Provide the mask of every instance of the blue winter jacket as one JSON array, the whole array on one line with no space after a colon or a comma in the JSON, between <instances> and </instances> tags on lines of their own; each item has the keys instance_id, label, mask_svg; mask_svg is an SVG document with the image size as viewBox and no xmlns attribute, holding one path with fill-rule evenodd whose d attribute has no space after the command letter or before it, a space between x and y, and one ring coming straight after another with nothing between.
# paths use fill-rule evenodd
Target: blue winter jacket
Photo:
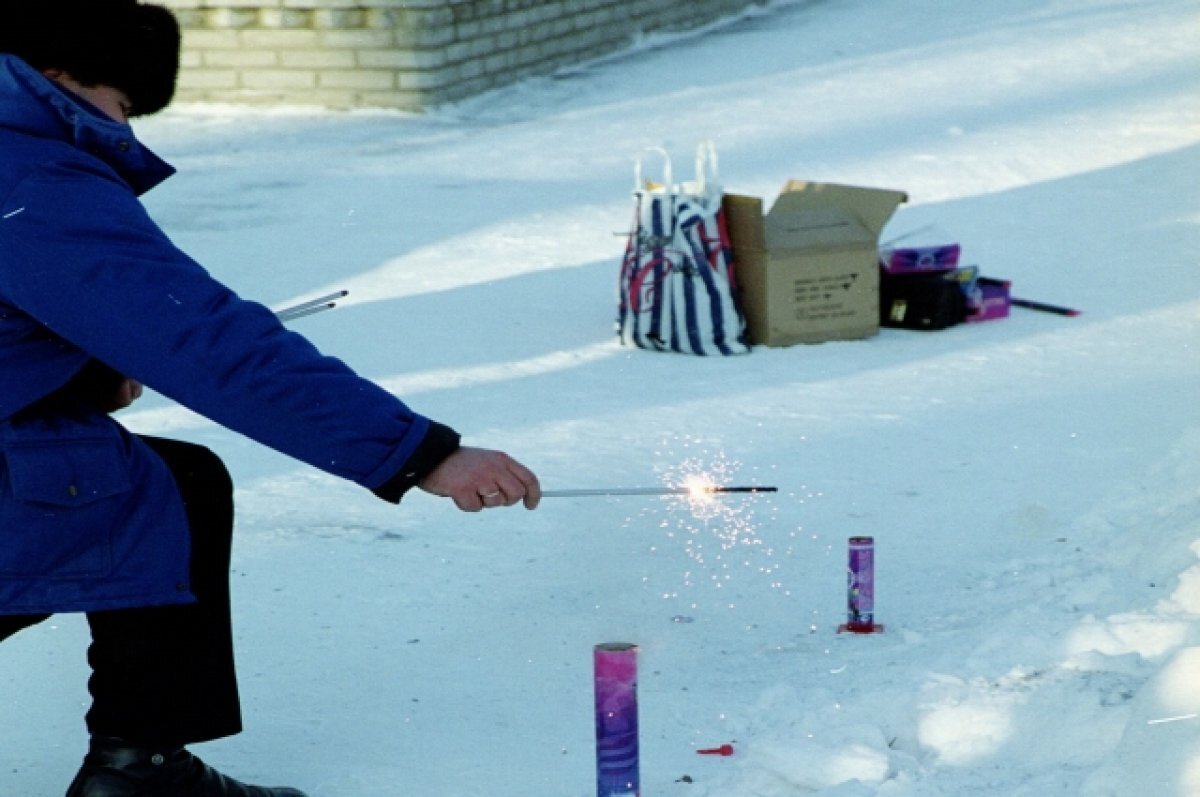
<instances>
[{"instance_id":1,"label":"blue winter jacket","mask_svg":"<svg viewBox=\"0 0 1200 797\"><path fill-rule=\"evenodd\" d=\"M396 398L282 326L268 308L239 298L171 243L148 216L137 197L171 175L174 170L137 141L129 126L112 120L13 56L0 55L0 614L84 611L189 602L187 523L170 473L149 447L107 415L84 404L67 408L43 400L97 361L238 432L325 471L356 482L393 502L458 445L456 433L411 411Z\"/></svg>"}]
</instances>

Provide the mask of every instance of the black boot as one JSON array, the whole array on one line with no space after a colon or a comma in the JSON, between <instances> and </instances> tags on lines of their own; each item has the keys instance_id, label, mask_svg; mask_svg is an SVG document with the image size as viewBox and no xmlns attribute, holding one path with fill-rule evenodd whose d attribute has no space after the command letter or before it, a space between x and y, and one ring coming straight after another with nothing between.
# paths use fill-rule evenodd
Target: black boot
<instances>
[{"instance_id":1,"label":"black boot","mask_svg":"<svg viewBox=\"0 0 1200 797\"><path fill-rule=\"evenodd\" d=\"M225 776L208 766L184 749L165 751L132 746L118 739L94 737L82 767L69 788L66 797L306 797L302 792L288 788L268 788L246 785Z\"/></svg>"}]
</instances>

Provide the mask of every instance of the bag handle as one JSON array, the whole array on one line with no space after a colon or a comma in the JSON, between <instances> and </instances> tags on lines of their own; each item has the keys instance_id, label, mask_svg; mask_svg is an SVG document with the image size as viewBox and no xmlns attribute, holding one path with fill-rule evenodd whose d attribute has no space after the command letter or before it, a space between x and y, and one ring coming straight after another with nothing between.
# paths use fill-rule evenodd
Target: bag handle
<instances>
[{"instance_id":1,"label":"bag handle","mask_svg":"<svg viewBox=\"0 0 1200 797\"><path fill-rule=\"evenodd\" d=\"M673 169L669 154L663 147L648 147L635 161L634 178L634 193L661 190L655 186L660 186L663 193L682 193L702 196L708 198L720 195L719 163L714 141L708 140L698 145L695 158L695 180L684 182L676 186L673 181ZM654 152L661 157L661 184L645 181L644 170L645 153Z\"/></svg>"},{"instance_id":2,"label":"bag handle","mask_svg":"<svg viewBox=\"0 0 1200 797\"><path fill-rule=\"evenodd\" d=\"M718 163L715 145L709 140L698 145L695 158L695 179L691 181L686 181L677 186L677 192L696 198L705 203L710 203L720 198L722 191L719 178Z\"/></svg>"},{"instance_id":3,"label":"bag handle","mask_svg":"<svg viewBox=\"0 0 1200 797\"><path fill-rule=\"evenodd\" d=\"M707 195L720 193L719 166L715 143L710 139L698 145L695 159L696 181L699 187L699 193Z\"/></svg>"},{"instance_id":4,"label":"bag handle","mask_svg":"<svg viewBox=\"0 0 1200 797\"><path fill-rule=\"evenodd\" d=\"M644 152L653 152L661 156L662 191L670 194L673 190L673 174L670 156L664 148L658 147L647 147L644 151L635 161L634 178L634 194L656 190L648 182L644 182L643 172Z\"/></svg>"}]
</instances>

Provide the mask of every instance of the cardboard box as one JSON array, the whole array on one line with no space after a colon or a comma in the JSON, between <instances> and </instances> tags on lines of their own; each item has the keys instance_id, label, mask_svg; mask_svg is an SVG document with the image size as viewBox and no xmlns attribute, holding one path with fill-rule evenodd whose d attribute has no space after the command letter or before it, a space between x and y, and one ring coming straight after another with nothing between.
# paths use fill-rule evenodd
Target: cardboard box
<instances>
[{"instance_id":1,"label":"cardboard box","mask_svg":"<svg viewBox=\"0 0 1200 797\"><path fill-rule=\"evenodd\" d=\"M908 199L904 192L793 180L788 182L765 217L761 198L726 193L725 209L736 265L736 274L751 343L775 346L869 337L879 331L879 285L878 234L899 205Z\"/></svg>"}]
</instances>

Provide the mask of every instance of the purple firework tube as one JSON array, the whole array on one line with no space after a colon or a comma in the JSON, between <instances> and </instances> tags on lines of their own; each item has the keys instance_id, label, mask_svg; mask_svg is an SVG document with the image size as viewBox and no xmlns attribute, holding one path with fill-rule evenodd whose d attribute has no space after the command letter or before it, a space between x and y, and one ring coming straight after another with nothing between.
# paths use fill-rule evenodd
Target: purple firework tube
<instances>
[{"instance_id":1,"label":"purple firework tube","mask_svg":"<svg viewBox=\"0 0 1200 797\"><path fill-rule=\"evenodd\" d=\"M637 682L637 646L629 643L604 643L594 647L595 711L597 766L597 797L637 797L640 793L638 731Z\"/></svg>"},{"instance_id":2,"label":"purple firework tube","mask_svg":"<svg viewBox=\"0 0 1200 797\"><path fill-rule=\"evenodd\" d=\"M848 611L847 630L855 632L870 632L875 630L874 617L874 539L870 537L851 537L849 543L848 587L847 591Z\"/></svg>"}]
</instances>

